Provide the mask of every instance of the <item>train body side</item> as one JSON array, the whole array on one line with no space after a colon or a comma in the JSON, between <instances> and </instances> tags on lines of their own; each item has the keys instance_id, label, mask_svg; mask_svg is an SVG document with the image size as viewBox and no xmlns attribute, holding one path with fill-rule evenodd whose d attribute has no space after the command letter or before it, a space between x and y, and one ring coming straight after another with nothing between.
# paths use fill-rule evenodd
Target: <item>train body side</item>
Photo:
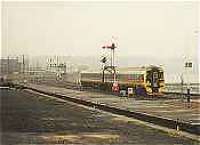
<instances>
[{"instance_id":1,"label":"train body side","mask_svg":"<svg viewBox=\"0 0 200 145\"><path fill-rule=\"evenodd\" d=\"M138 95L161 95L162 92L164 87L164 74L163 70L159 67L144 67L140 68L136 67L138 68L125 68L117 70L115 83L116 81L119 85L120 90L128 90L128 88L133 88L135 94ZM104 83L102 80L103 80L103 74L98 72L85 72L81 73L80 81L83 87L89 87L106 91L112 91L113 82L114 84L113 77L114 75L109 73L105 73L104 79Z\"/></svg>"}]
</instances>

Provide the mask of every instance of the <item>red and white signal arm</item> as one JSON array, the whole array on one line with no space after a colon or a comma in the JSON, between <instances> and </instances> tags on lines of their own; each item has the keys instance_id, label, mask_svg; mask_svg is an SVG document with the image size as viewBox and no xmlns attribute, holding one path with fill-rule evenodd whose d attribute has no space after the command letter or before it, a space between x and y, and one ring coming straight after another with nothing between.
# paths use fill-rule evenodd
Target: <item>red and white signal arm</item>
<instances>
[{"instance_id":1,"label":"red and white signal arm","mask_svg":"<svg viewBox=\"0 0 200 145\"><path fill-rule=\"evenodd\" d=\"M114 82L112 88L113 93L114 92L118 92L119 90L119 86L118 82Z\"/></svg>"}]
</instances>

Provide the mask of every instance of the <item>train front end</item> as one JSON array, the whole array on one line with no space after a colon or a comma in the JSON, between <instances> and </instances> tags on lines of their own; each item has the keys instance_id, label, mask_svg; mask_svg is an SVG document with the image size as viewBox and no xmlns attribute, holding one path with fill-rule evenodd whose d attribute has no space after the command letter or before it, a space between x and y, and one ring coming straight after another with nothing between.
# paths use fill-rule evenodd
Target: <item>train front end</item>
<instances>
[{"instance_id":1,"label":"train front end","mask_svg":"<svg viewBox=\"0 0 200 145\"><path fill-rule=\"evenodd\" d=\"M164 85L164 72L162 68L160 67L152 66L148 68L147 67L146 74L146 86L147 94L153 96L161 96L163 95L162 91L163 93Z\"/></svg>"}]
</instances>

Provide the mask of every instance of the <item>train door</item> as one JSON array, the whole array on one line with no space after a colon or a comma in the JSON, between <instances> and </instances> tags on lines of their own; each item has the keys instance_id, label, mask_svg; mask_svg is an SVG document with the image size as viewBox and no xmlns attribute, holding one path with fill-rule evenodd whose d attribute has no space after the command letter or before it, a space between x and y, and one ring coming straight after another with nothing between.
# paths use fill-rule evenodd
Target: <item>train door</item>
<instances>
[{"instance_id":1,"label":"train door","mask_svg":"<svg viewBox=\"0 0 200 145\"><path fill-rule=\"evenodd\" d=\"M153 87L158 87L158 72L153 72L153 79L152 77L153 83Z\"/></svg>"},{"instance_id":2,"label":"train door","mask_svg":"<svg viewBox=\"0 0 200 145\"><path fill-rule=\"evenodd\" d=\"M159 84L159 76L157 71L153 71L152 74L152 92L156 92L157 93L158 92Z\"/></svg>"}]
</instances>

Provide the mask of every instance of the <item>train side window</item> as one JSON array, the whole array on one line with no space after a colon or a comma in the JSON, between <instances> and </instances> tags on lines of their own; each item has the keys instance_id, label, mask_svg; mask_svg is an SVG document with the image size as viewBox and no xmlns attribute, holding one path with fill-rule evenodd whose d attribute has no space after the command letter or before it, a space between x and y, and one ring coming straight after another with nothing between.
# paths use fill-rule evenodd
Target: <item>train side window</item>
<instances>
[{"instance_id":1,"label":"train side window","mask_svg":"<svg viewBox=\"0 0 200 145\"><path fill-rule=\"evenodd\" d=\"M139 80L144 81L144 75L142 73L139 78Z\"/></svg>"},{"instance_id":2,"label":"train side window","mask_svg":"<svg viewBox=\"0 0 200 145\"><path fill-rule=\"evenodd\" d=\"M134 74L134 79L136 82L137 78L137 74Z\"/></svg>"},{"instance_id":3,"label":"train side window","mask_svg":"<svg viewBox=\"0 0 200 145\"><path fill-rule=\"evenodd\" d=\"M133 80L134 79L133 74L129 74L128 76L128 80Z\"/></svg>"}]
</instances>

